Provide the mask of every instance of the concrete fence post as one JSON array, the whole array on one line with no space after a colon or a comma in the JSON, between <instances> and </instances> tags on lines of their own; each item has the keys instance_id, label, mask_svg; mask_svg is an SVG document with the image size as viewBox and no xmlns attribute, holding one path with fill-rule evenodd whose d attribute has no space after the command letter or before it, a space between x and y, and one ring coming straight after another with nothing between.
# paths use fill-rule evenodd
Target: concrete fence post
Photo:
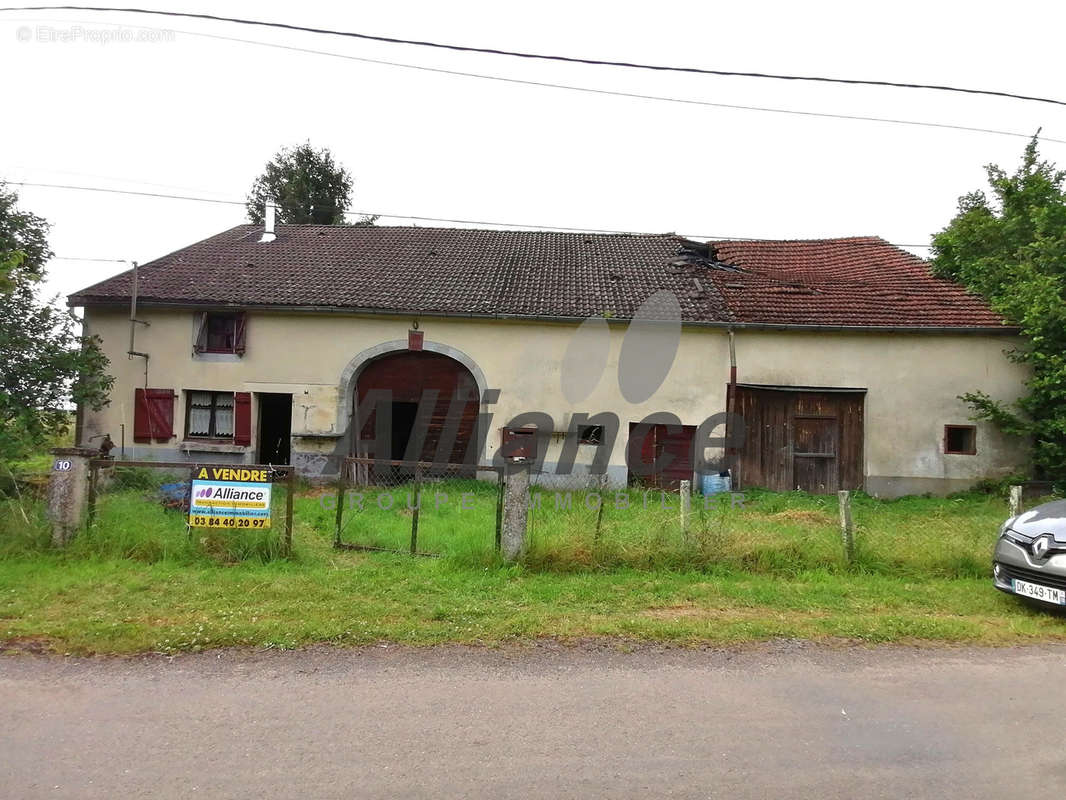
<instances>
[{"instance_id":1,"label":"concrete fence post","mask_svg":"<svg viewBox=\"0 0 1066 800\"><path fill-rule=\"evenodd\" d=\"M683 536L687 539L690 527L691 507L691 481L687 480L681 480L679 489L680 493L680 523Z\"/></svg>"},{"instance_id":2,"label":"concrete fence post","mask_svg":"<svg viewBox=\"0 0 1066 800\"><path fill-rule=\"evenodd\" d=\"M852 516L850 491L843 490L838 492L839 510L841 533L846 561L850 564L854 559L854 526Z\"/></svg>"},{"instance_id":3,"label":"concrete fence post","mask_svg":"<svg viewBox=\"0 0 1066 800\"><path fill-rule=\"evenodd\" d=\"M1010 487L1009 502L1009 517L1014 517L1019 515L1022 510L1022 495L1023 487L1020 485L1013 485Z\"/></svg>"},{"instance_id":4,"label":"concrete fence post","mask_svg":"<svg viewBox=\"0 0 1066 800\"><path fill-rule=\"evenodd\" d=\"M48 488L47 514L52 526L52 543L60 547L68 543L84 524L88 504L89 478L89 459L101 456L98 450L87 448L55 448L50 451L54 457Z\"/></svg>"},{"instance_id":5,"label":"concrete fence post","mask_svg":"<svg viewBox=\"0 0 1066 800\"><path fill-rule=\"evenodd\" d=\"M503 515L501 530L501 552L505 561L512 562L520 559L525 552L527 543L526 538L528 521L530 480L530 471L527 465L508 465L504 492Z\"/></svg>"}]
</instances>

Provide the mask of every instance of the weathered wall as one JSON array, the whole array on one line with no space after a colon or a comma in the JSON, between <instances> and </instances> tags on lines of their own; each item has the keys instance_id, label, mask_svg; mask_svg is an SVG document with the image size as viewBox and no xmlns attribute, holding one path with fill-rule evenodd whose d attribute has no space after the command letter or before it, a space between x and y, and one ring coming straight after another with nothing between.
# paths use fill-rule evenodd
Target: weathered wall
<instances>
[{"instance_id":1,"label":"weathered wall","mask_svg":"<svg viewBox=\"0 0 1066 800\"><path fill-rule=\"evenodd\" d=\"M736 338L738 369L741 382L867 388L865 411L865 470L867 491L888 496L919 492L943 493L964 488L982 477L1002 475L1025 465L1025 443L1002 435L987 423L973 423L959 394L980 389L997 399L1010 400L1018 396L1027 373L1023 367L1008 360L1004 353L1017 345L1016 338L1004 336L886 334L828 334L741 331ZM945 424L977 424L977 455L948 455L943 453L943 428Z\"/></svg>"},{"instance_id":2,"label":"weathered wall","mask_svg":"<svg viewBox=\"0 0 1066 800\"><path fill-rule=\"evenodd\" d=\"M1014 342L1008 337L894 334L823 334L740 330L735 337L740 382L866 388L866 487L885 493L953 489L982 476L1006 472L1023 461L1022 449L979 423L977 456L949 456L942 453L943 424L968 423L966 410L956 395L977 388L1006 400L1018 394L1025 371L1002 355ZM325 455L348 445L328 436L344 433L352 399L343 395L357 355L394 341L405 342L411 319L330 314L248 313L247 351L243 358L192 356L193 312L140 308L138 316L152 324L137 329L137 350L149 353L148 386L176 389L175 426L178 436L167 444L132 445L133 387L146 385L142 358L127 359L128 321L121 310L86 309L86 330L102 337L116 382L111 405L98 414L86 413L82 438L108 432L117 443L120 423L126 423L126 456L168 458L181 453L185 413L183 389L292 393L293 458L309 473L327 466ZM499 443L499 430L512 416L525 411L545 411L554 418L556 431L567 429L572 411L618 413L621 429L612 457L612 478L623 479L627 424L657 410L674 412L687 424L696 424L725 408L729 340L722 329L686 328L675 363L661 389L647 402L632 406L621 397L616 371L625 326L612 324L609 364L596 388L580 408L570 408L560 389L560 367L575 326L566 324L422 318L419 323L428 346L468 359L484 388L501 389L484 460ZM209 454L200 449L184 457L254 460L255 441L251 448L222 447ZM557 440L546 457L552 464L561 446ZM578 462L590 460L587 448ZM253 438L257 427L253 402Z\"/></svg>"}]
</instances>

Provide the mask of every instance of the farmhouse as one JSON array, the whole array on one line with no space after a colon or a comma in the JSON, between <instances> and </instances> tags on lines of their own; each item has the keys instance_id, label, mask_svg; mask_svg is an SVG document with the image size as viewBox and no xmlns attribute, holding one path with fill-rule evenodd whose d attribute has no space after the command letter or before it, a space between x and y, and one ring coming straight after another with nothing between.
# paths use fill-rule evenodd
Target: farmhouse
<instances>
[{"instance_id":1,"label":"farmhouse","mask_svg":"<svg viewBox=\"0 0 1066 800\"><path fill-rule=\"evenodd\" d=\"M363 401L387 390L389 451L429 459L442 448L448 461L486 464L503 441L516 441L549 472L565 456L565 432L576 435L576 471L589 471L602 453L609 481L669 485L695 476L701 457L723 456L736 485L825 492L857 487L882 496L953 491L1024 465L1025 446L971 420L958 394L979 389L1006 401L1019 395L1027 372L1004 354L1019 343L1015 332L973 294L931 275L923 261L875 237L793 241L693 241L674 235L623 235L405 227L263 226L241 225L73 294L68 303L84 308L85 332L100 337L116 378L109 406L99 412L79 410L78 443L88 445L108 433L128 458L230 463L291 463L311 478L335 474L342 456L383 454ZM701 422L730 410L731 447L705 453ZM632 455L652 467L634 471Z\"/></svg>"}]
</instances>

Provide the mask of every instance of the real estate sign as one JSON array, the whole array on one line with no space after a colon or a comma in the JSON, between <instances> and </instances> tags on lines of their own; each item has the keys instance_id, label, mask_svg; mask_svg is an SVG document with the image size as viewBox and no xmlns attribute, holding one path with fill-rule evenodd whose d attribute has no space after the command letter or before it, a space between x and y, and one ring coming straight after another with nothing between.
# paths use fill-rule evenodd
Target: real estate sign
<instances>
[{"instance_id":1,"label":"real estate sign","mask_svg":"<svg viewBox=\"0 0 1066 800\"><path fill-rule=\"evenodd\" d=\"M189 525L193 527L261 528L270 528L271 485L265 468L250 468L227 466L203 466L196 471L192 484L189 514Z\"/></svg>"}]
</instances>

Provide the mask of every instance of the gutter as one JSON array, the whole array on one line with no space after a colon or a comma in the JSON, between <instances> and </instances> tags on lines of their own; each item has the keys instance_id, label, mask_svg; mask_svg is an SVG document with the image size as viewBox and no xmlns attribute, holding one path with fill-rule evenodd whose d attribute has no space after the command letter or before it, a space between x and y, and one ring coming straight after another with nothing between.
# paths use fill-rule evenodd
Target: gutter
<instances>
[{"instance_id":1,"label":"gutter","mask_svg":"<svg viewBox=\"0 0 1066 800\"><path fill-rule=\"evenodd\" d=\"M229 308L250 311L321 314L338 314L350 316L380 316L405 319L415 316L428 319L439 318L445 319L452 318L487 320L579 324L587 318L582 316L538 315L410 310L393 310L370 308L310 305L300 306L280 304L249 304L245 303L146 301L140 298L137 306L174 310L223 309ZM902 326L880 325L874 326L827 324L801 324L683 320L681 324L684 328L784 331L875 333L955 334L968 335L1018 335L1022 330L1016 326ZM68 307L125 307L129 298L111 298L98 300L72 294L68 299ZM629 325L630 318L610 317L605 319L609 325Z\"/></svg>"}]
</instances>

